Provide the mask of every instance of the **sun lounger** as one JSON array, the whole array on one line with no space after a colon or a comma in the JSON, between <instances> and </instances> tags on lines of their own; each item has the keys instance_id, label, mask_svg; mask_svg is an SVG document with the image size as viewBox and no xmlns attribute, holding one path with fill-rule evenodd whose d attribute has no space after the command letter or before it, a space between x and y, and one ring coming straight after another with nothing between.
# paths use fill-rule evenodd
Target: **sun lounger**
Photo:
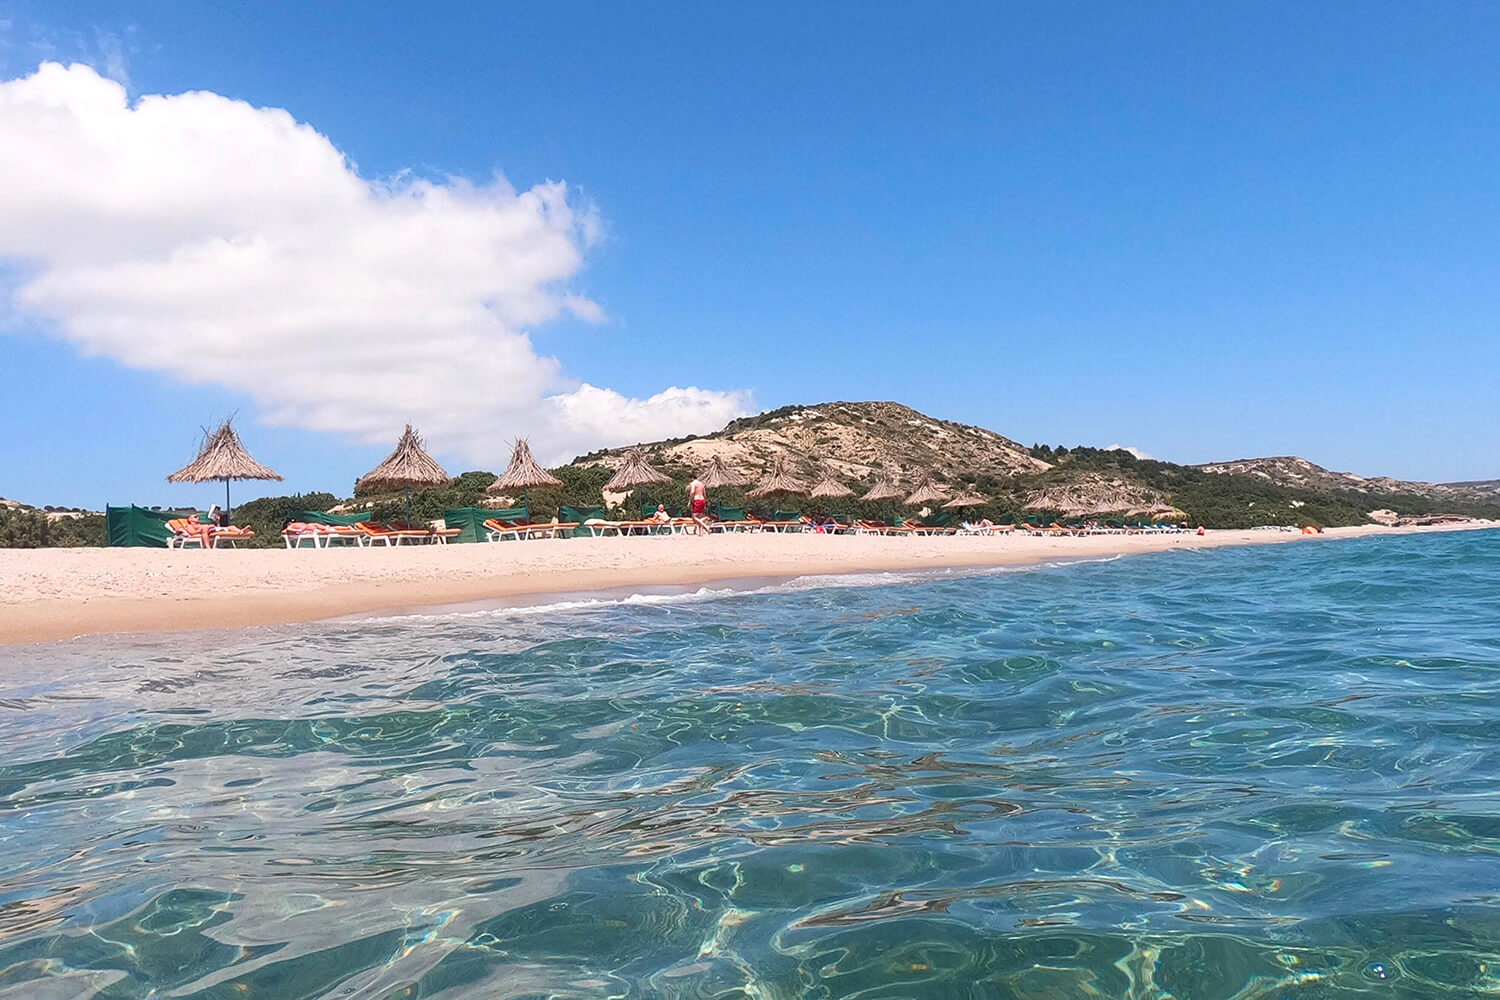
<instances>
[{"instance_id":1,"label":"sun lounger","mask_svg":"<svg viewBox=\"0 0 1500 1000\"><path fill-rule=\"evenodd\" d=\"M766 532L801 532L805 526L800 517L783 519L776 516L767 517L751 514L747 518L747 522L752 526L751 530Z\"/></svg>"},{"instance_id":2,"label":"sun lounger","mask_svg":"<svg viewBox=\"0 0 1500 1000\"><path fill-rule=\"evenodd\" d=\"M711 533L728 533L757 532L761 530L761 523L747 519L727 521L725 520L709 522L709 529Z\"/></svg>"},{"instance_id":3,"label":"sun lounger","mask_svg":"<svg viewBox=\"0 0 1500 1000\"><path fill-rule=\"evenodd\" d=\"M165 523L172 534L167 541L167 548L205 547L205 540L212 528L194 518L176 518Z\"/></svg>"},{"instance_id":4,"label":"sun lounger","mask_svg":"<svg viewBox=\"0 0 1500 1000\"><path fill-rule=\"evenodd\" d=\"M708 522L710 533L732 533L760 531L759 523L748 518L744 508L730 507L716 503L709 511L711 518Z\"/></svg>"},{"instance_id":5,"label":"sun lounger","mask_svg":"<svg viewBox=\"0 0 1500 1000\"><path fill-rule=\"evenodd\" d=\"M666 533L670 534L670 524L648 519L637 519L633 520L610 522L617 530L617 534L621 536L632 535L642 536Z\"/></svg>"},{"instance_id":6,"label":"sun lounger","mask_svg":"<svg viewBox=\"0 0 1500 1000\"><path fill-rule=\"evenodd\" d=\"M609 533L608 530L596 530L589 527L589 522L594 521L603 524L611 524L605 516L606 512L603 507L579 507L563 504L558 511L559 520L564 524L572 526L569 533L559 533L564 537L589 537Z\"/></svg>"},{"instance_id":7,"label":"sun lounger","mask_svg":"<svg viewBox=\"0 0 1500 1000\"><path fill-rule=\"evenodd\" d=\"M576 522L533 522L491 518L485 521L486 539L491 542L504 540L508 538L516 540L553 537L563 537L564 532L570 532L579 526Z\"/></svg>"},{"instance_id":8,"label":"sun lounger","mask_svg":"<svg viewBox=\"0 0 1500 1000\"><path fill-rule=\"evenodd\" d=\"M205 548L237 547L255 537L254 530L235 526L221 527L205 524L192 518L176 518L165 523L172 533L167 542L167 548L184 548L194 546Z\"/></svg>"},{"instance_id":9,"label":"sun lounger","mask_svg":"<svg viewBox=\"0 0 1500 1000\"><path fill-rule=\"evenodd\" d=\"M314 548L326 548L338 544L362 547L367 543L367 536L352 525L336 525L294 521L288 523L282 533L282 538L288 549L304 547L304 543L309 543Z\"/></svg>"},{"instance_id":10,"label":"sun lounger","mask_svg":"<svg viewBox=\"0 0 1500 1000\"><path fill-rule=\"evenodd\" d=\"M915 519L906 519L901 527L907 532L914 535L926 536L955 534L957 529L950 525L929 523Z\"/></svg>"},{"instance_id":11,"label":"sun lounger","mask_svg":"<svg viewBox=\"0 0 1500 1000\"><path fill-rule=\"evenodd\" d=\"M402 544L426 544L430 539L431 533L425 530L395 528L363 522L354 526L359 531L367 537L366 545L381 544L390 547Z\"/></svg>"},{"instance_id":12,"label":"sun lounger","mask_svg":"<svg viewBox=\"0 0 1500 1000\"><path fill-rule=\"evenodd\" d=\"M252 529L234 526L216 527L210 531L211 547L216 548L236 548L254 538L256 534Z\"/></svg>"}]
</instances>

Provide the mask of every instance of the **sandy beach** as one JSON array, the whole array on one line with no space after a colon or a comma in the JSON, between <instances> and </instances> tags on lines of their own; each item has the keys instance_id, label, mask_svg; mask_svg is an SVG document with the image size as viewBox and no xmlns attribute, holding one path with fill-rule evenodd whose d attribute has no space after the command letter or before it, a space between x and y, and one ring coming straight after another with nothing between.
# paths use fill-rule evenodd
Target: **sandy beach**
<instances>
[{"instance_id":1,"label":"sandy beach","mask_svg":"<svg viewBox=\"0 0 1500 1000\"><path fill-rule=\"evenodd\" d=\"M288 623L529 596L646 587L694 586L734 579L1034 564L1168 550L1255 544L1315 544L1355 537L1449 530L1454 526L1396 529L1373 526L1333 529L1317 537L1263 530L1210 531L1207 535L1106 535L1077 538L1028 536L905 538L771 534L588 539L386 549L176 551L141 548L0 550L0 643L37 642L117 632L154 632ZM1467 528L1500 527L1486 521Z\"/></svg>"}]
</instances>

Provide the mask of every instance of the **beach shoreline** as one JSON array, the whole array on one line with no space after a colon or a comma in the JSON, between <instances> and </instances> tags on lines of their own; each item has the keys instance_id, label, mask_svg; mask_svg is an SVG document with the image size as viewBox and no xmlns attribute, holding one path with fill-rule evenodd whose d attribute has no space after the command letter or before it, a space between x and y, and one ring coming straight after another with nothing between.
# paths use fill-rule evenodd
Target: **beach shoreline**
<instances>
[{"instance_id":1,"label":"beach shoreline","mask_svg":"<svg viewBox=\"0 0 1500 1000\"><path fill-rule=\"evenodd\" d=\"M888 572L991 569L1164 551L1246 545L1312 543L1339 539L1498 528L1498 522L1399 528L1374 525L1333 529L1315 536L1264 530L1219 530L1205 534L1138 535L896 538L773 534L579 539L385 549L190 551L137 548L0 550L0 644L34 643L118 633L150 633L293 624L359 616L380 616L572 595L637 592L636 588L683 589L743 581Z\"/></svg>"}]
</instances>

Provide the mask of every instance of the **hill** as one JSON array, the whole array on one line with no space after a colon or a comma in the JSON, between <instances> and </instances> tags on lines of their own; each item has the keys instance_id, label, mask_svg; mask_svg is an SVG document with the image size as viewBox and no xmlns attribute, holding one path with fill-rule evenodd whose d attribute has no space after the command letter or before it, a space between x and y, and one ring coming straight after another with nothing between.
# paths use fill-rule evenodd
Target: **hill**
<instances>
[{"instance_id":1,"label":"hill","mask_svg":"<svg viewBox=\"0 0 1500 1000\"><path fill-rule=\"evenodd\" d=\"M1364 477L1350 472L1334 472L1297 456L1278 456L1202 464L1194 467L1208 473L1249 476L1290 488L1366 494L1373 498L1395 495L1420 496L1432 501L1466 504L1500 502L1500 480L1453 483L1432 483L1402 480L1390 477Z\"/></svg>"},{"instance_id":2,"label":"hill","mask_svg":"<svg viewBox=\"0 0 1500 1000\"><path fill-rule=\"evenodd\" d=\"M825 464L839 475L860 480L872 479L886 464L909 470L931 470L949 482L981 473L1008 475L1042 472L1051 466L1018 443L988 429L930 417L897 402L837 402L806 406L790 406L730 422L722 431L702 436L654 443L644 446L653 462L700 468L717 455L736 470L754 477L766 469L773 454L783 454L806 475ZM579 457L573 464L618 467L625 449L610 449Z\"/></svg>"},{"instance_id":3,"label":"hill","mask_svg":"<svg viewBox=\"0 0 1500 1000\"><path fill-rule=\"evenodd\" d=\"M1366 523L1372 510L1403 518L1441 514L1500 517L1500 490L1486 483L1433 485L1331 472L1301 458L1282 457L1188 466L1139 458L1118 449L1027 447L992 430L931 417L896 402L836 402L786 407L731 422L721 431L703 436L642 444L650 461L673 477L674 483L642 492L669 501L679 497L682 484L716 455L753 480L767 468L773 455L781 454L806 476L827 467L861 493L883 468L894 468L908 488L925 471L950 490L973 484L992 502L973 514L998 518L1039 512L1063 517L1176 515L1213 527L1246 527L1261 524L1315 523L1327 526ZM566 467L575 474L610 471L620 465L626 449L609 449L582 456ZM836 512L862 512L857 502L845 501L831 505ZM736 493L727 502L742 502Z\"/></svg>"}]
</instances>

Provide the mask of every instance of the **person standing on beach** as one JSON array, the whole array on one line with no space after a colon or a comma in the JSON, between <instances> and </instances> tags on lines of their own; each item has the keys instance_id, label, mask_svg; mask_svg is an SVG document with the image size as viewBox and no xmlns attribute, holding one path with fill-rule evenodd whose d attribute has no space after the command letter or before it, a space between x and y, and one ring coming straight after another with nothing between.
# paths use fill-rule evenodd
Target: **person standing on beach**
<instances>
[{"instance_id":1,"label":"person standing on beach","mask_svg":"<svg viewBox=\"0 0 1500 1000\"><path fill-rule=\"evenodd\" d=\"M688 487L691 517L703 534L709 534L710 530L706 518L706 488L699 478L694 476Z\"/></svg>"}]
</instances>

